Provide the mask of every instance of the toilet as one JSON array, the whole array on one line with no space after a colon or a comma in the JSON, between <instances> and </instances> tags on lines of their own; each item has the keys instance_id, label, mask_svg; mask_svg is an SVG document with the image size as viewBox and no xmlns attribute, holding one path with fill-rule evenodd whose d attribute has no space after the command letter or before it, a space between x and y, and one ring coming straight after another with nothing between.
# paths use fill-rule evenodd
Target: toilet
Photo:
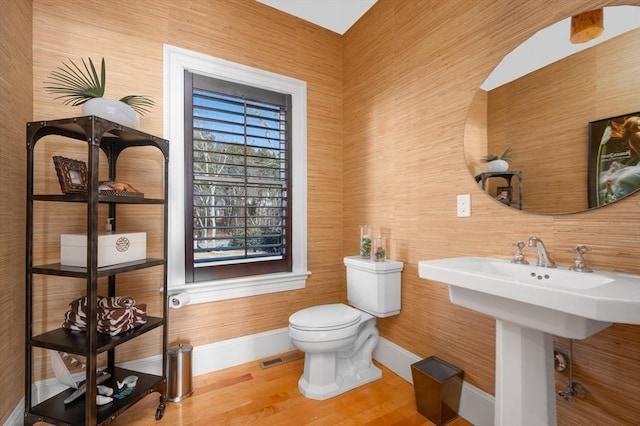
<instances>
[{"instance_id":1,"label":"toilet","mask_svg":"<svg viewBox=\"0 0 640 426\"><path fill-rule=\"evenodd\" d=\"M401 289L400 277L403 266L402 262L388 260L384 262L377 262L357 256L344 257L347 274L347 299L350 306L343 304L328 304L309 307L296 312L289 317L289 335L294 346L305 352L304 371L298 383L299 391L307 398L319 400L327 399L381 378L382 373L372 362L372 354L379 341L379 335L375 319L399 314Z\"/></svg>"}]
</instances>

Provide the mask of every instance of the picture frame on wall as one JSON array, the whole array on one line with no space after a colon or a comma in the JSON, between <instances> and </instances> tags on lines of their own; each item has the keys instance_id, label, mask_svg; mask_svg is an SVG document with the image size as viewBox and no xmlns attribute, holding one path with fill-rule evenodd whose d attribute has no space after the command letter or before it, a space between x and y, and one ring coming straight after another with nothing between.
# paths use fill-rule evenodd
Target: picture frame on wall
<instances>
[{"instance_id":1,"label":"picture frame on wall","mask_svg":"<svg viewBox=\"0 0 640 426\"><path fill-rule=\"evenodd\" d=\"M87 179L87 167L85 162L59 156L53 156L53 160L55 168L62 191L65 194L69 194L86 193L88 188Z\"/></svg>"},{"instance_id":2,"label":"picture frame on wall","mask_svg":"<svg viewBox=\"0 0 640 426\"><path fill-rule=\"evenodd\" d=\"M593 208L610 203L640 190L640 112L631 113L593 121L588 124L588 207Z\"/></svg>"}]
</instances>

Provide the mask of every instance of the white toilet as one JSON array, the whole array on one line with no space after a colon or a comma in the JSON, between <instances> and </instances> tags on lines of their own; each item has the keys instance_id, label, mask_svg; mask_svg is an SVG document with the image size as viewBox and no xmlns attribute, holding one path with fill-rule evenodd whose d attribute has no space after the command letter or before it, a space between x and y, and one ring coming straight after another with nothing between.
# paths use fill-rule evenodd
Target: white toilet
<instances>
[{"instance_id":1,"label":"white toilet","mask_svg":"<svg viewBox=\"0 0 640 426\"><path fill-rule=\"evenodd\" d=\"M376 262L356 256L344 257L347 273L347 299L351 307L344 304L333 304L321 305L303 309L289 316L289 335L294 345L305 353L304 371L298 383L299 390L305 397L320 400L327 399L380 378L382 372L372 364L372 354L379 341L379 334L376 325L376 317L385 317L400 314L401 287L400 278L403 262L394 261Z\"/></svg>"}]
</instances>

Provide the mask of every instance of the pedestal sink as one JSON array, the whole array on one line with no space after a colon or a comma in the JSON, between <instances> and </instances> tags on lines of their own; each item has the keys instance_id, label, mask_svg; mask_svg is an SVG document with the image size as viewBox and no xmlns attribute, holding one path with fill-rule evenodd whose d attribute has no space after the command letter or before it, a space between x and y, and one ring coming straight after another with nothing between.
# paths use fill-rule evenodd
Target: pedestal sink
<instances>
[{"instance_id":1,"label":"pedestal sink","mask_svg":"<svg viewBox=\"0 0 640 426\"><path fill-rule=\"evenodd\" d=\"M535 425L556 425L556 408L553 372L553 335L576 339L584 339L608 327L614 322L640 324L640 276L602 271L590 273L575 272L562 267L551 268L514 264L506 260L483 257L462 257L421 261L418 265L419 277L448 284L451 302L496 318L496 369L495 424L500 426Z\"/></svg>"}]
</instances>

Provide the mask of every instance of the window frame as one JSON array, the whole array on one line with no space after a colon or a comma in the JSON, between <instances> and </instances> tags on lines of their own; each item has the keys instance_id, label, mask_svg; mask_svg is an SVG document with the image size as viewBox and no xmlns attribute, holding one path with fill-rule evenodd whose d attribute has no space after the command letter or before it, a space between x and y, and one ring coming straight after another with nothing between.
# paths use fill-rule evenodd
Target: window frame
<instances>
[{"instance_id":1,"label":"window frame","mask_svg":"<svg viewBox=\"0 0 640 426\"><path fill-rule=\"evenodd\" d=\"M163 48L164 82L163 104L164 134L169 141L169 216L167 273L169 294L189 293L191 304L249 296L304 288L309 272L307 268L307 179L306 82L296 79L165 44ZM291 189L292 193L292 268L291 272L284 272L191 283L185 283L185 187L184 164L185 159L184 144L184 70L198 74L237 83L261 88L291 95L292 105Z\"/></svg>"},{"instance_id":2,"label":"window frame","mask_svg":"<svg viewBox=\"0 0 640 426\"><path fill-rule=\"evenodd\" d=\"M185 192L192 195L185 198L185 280L190 283L247 276L291 271L291 255L290 251L292 227L290 222L291 212L291 157L291 95L257 89L253 86L241 85L191 72L185 70L185 117L191 117L190 121L185 119L185 149ZM284 171L281 164L279 173L285 173L284 183L286 207L280 207L281 219L286 221L284 227L284 252L273 259L266 257L246 258L233 261L212 261L210 265L196 267L194 260L194 239L187 240L187 235L193 235L193 221L194 205L193 192L194 188L193 165L193 120L197 118L193 116L193 96L194 90L211 93L214 97L219 94L242 101L272 104L279 104L286 112L285 128L280 127L279 133L285 133L285 151ZM245 182L244 177L239 178L235 183Z\"/></svg>"}]
</instances>

